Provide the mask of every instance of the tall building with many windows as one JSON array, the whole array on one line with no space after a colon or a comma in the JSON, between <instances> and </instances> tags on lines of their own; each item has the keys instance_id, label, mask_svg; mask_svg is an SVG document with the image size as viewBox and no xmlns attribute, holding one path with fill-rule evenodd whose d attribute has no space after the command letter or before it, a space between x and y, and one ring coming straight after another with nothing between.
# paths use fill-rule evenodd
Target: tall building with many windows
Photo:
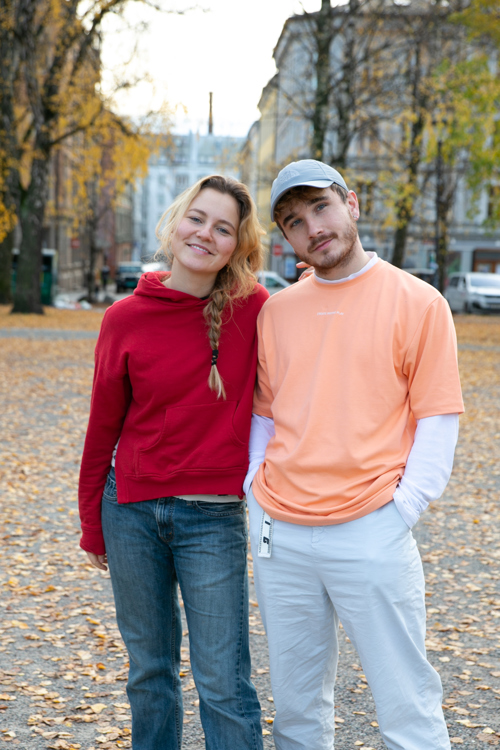
<instances>
[{"instance_id":1,"label":"tall building with many windows","mask_svg":"<svg viewBox=\"0 0 500 750\"><path fill-rule=\"evenodd\" d=\"M434 267L439 236L436 217L438 203L447 203L447 259L449 271L489 270L500 272L500 234L493 221L500 195L494 176L473 202L467 180L468 165L460 152L452 163L446 161L446 139L453 115L447 114L446 89L440 99L426 97L425 84L431 82L442 62L448 60L452 66L464 63L474 51L464 29L443 19L448 11L429 0L400 3L395 0L360 0L334 5L322 0L320 11L292 16L285 22L273 53L277 71L263 90L259 104L260 118L251 126L242 149L242 180L249 185L268 235L271 269L292 280L295 276L293 251L269 217L269 192L272 181L282 166L297 159L318 158L318 132L323 125L319 157L341 170L360 200L361 216L358 226L363 247L390 261L394 256L404 208L398 210L395 196L413 192L414 198L406 227L404 265L409 268ZM424 146L415 164L415 181L411 172L411 159L423 142ZM426 146L433 137L438 142L437 157ZM428 123L435 118L442 125L432 133ZM416 107L413 95L421 82L420 99ZM424 125L419 132L419 117Z\"/></svg>"}]
</instances>

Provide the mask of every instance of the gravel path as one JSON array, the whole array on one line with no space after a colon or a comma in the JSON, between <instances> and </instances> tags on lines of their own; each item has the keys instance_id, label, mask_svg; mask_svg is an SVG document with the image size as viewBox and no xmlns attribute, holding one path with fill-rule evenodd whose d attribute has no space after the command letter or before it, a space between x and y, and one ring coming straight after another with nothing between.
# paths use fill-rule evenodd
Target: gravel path
<instances>
[{"instance_id":1,"label":"gravel path","mask_svg":"<svg viewBox=\"0 0 500 750\"><path fill-rule=\"evenodd\" d=\"M0 338L8 338L36 340L75 340L88 339L95 340L98 336L98 331L86 331L58 329L28 328L13 328L0 329Z\"/></svg>"},{"instance_id":2,"label":"gravel path","mask_svg":"<svg viewBox=\"0 0 500 750\"><path fill-rule=\"evenodd\" d=\"M0 475L0 578L2 615L0 619L0 738L27 750L69 750L130 747L130 723L125 688L127 657L115 625L109 578L89 566L78 546L77 475L87 418L95 331L80 331L10 328L1 330L0 381L2 389ZM500 335L496 321L483 337L484 320L468 318L460 355L467 412L462 421L455 471L445 496L428 511L415 530L424 561L427 582L429 658L443 678L446 717L453 743L467 748L500 744L500 513L499 509L500 469ZM357 655L343 633L336 696L337 736L335 750L383 749L372 698ZM262 701L264 732L272 732L273 707L265 636L252 589L250 614L254 680ZM188 639L183 644L183 679L186 710L184 748L204 748L195 691L189 669ZM265 735L265 748L274 747L270 733Z\"/></svg>"}]
</instances>

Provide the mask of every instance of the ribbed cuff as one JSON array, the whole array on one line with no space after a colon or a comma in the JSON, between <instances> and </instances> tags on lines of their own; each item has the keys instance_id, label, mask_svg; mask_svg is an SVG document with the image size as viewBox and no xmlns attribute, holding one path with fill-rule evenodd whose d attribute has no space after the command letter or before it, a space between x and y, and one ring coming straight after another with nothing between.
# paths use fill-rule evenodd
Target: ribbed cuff
<instances>
[{"instance_id":1,"label":"ribbed cuff","mask_svg":"<svg viewBox=\"0 0 500 750\"><path fill-rule=\"evenodd\" d=\"M250 470L247 474L243 484L243 491L245 495L247 495L252 483L256 473L257 473L258 467L256 469Z\"/></svg>"},{"instance_id":2,"label":"ribbed cuff","mask_svg":"<svg viewBox=\"0 0 500 750\"><path fill-rule=\"evenodd\" d=\"M94 528L90 529L82 527L82 536L80 542L80 546L84 551L99 555L105 554L105 545L102 530L102 528Z\"/></svg>"},{"instance_id":3,"label":"ribbed cuff","mask_svg":"<svg viewBox=\"0 0 500 750\"><path fill-rule=\"evenodd\" d=\"M393 499L399 512L403 519L410 529L419 521L420 514L408 501L399 487L397 487L393 495Z\"/></svg>"}]
</instances>

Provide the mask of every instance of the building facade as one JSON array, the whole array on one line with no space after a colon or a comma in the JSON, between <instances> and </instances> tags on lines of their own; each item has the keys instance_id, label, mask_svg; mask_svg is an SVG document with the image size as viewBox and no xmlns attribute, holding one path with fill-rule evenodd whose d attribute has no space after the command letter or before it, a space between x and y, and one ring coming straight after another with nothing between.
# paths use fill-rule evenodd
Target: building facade
<instances>
[{"instance_id":1,"label":"building facade","mask_svg":"<svg viewBox=\"0 0 500 750\"><path fill-rule=\"evenodd\" d=\"M97 256L93 260L96 283L100 275L100 269L107 265L113 276L117 263L132 259L134 243L133 223L134 219L134 191L132 185L127 185L117 198L113 200L113 184L109 182L96 189L94 199L89 200L93 215L86 220L79 213L75 204L77 192L74 175L79 166L79 160L85 157L84 144L74 137L65 142L55 153L51 161L49 181L49 197L42 240L44 263L50 262L52 281L52 295L73 291L84 291L88 282L90 267L91 244Z\"/></svg>"},{"instance_id":2,"label":"building facade","mask_svg":"<svg viewBox=\"0 0 500 750\"><path fill-rule=\"evenodd\" d=\"M441 26L436 37L437 52L426 34L427 0L416 0L408 4L394 4L388 0L368 0L365 16L349 17L350 3L330 10L334 31L331 35L329 50L329 86L325 134L322 152L322 159L340 169L360 200L361 217L358 223L360 237L365 250L374 250L384 259L391 260L394 247L395 223L391 218L391 181L403 169L401 113L411 106L411 93L402 71L408 67L404 59L422 53L422 74L431 68L432 56L445 48L450 59L464 54L464 46L456 27ZM295 276L293 251L269 218L269 194L272 181L281 167L293 160L316 157L313 145L313 125L321 71L317 64L320 27L320 11L291 17L286 21L273 53L277 72L263 90L259 104L260 118L251 127L242 149L242 175L257 203L262 222L269 230L270 267L291 281ZM453 185L452 219L449 228L448 261L449 271L490 270L500 272L500 231L486 227L491 196L486 185L471 217L471 197L464 174L449 174L441 164L443 186ZM427 268L435 265L437 169L435 159L420 164L414 213L408 231L404 266L411 268ZM407 39L414 33L414 47Z\"/></svg>"}]
</instances>

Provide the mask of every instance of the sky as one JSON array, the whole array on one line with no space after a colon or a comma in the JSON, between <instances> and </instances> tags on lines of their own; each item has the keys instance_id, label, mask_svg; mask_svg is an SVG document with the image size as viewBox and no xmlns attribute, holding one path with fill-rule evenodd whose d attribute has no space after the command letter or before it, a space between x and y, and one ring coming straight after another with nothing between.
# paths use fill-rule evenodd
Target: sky
<instances>
[{"instance_id":1,"label":"sky","mask_svg":"<svg viewBox=\"0 0 500 750\"><path fill-rule=\"evenodd\" d=\"M286 19L295 13L319 10L321 0L192 0L160 0L163 8L177 10L193 7L182 15L156 12L139 3L130 2L126 14L126 25L122 20L108 19L104 27L102 54L105 86L111 91L126 65L127 77L140 79L139 85L116 98L120 113L139 117L167 101L173 112L173 131L180 133L193 132L207 133L209 102L209 91L213 92L214 134L245 136L251 125L259 116L257 105L263 88L276 71L272 54Z\"/></svg>"}]
</instances>

